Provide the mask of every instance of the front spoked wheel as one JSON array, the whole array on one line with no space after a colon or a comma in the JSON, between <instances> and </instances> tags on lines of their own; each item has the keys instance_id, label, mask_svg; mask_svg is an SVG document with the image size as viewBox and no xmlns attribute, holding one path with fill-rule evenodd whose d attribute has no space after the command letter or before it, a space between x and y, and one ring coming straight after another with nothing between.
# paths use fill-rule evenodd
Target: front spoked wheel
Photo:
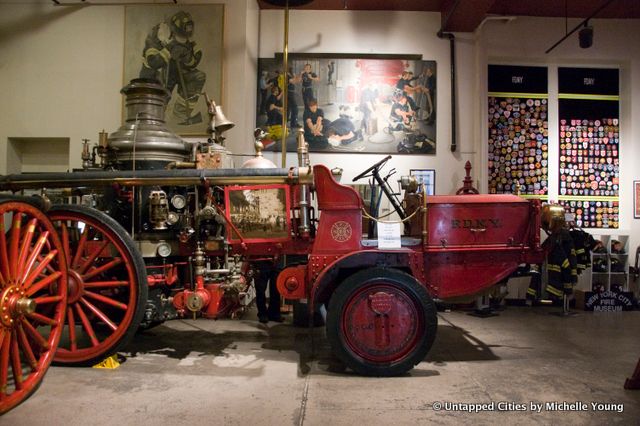
<instances>
[{"instance_id":1,"label":"front spoked wheel","mask_svg":"<svg viewBox=\"0 0 640 426\"><path fill-rule=\"evenodd\" d=\"M66 303L67 268L61 243L52 224L40 210L29 204L15 201L0 203L0 414L5 413L28 398L38 387L51 363L62 333Z\"/></svg>"}]
</instances>

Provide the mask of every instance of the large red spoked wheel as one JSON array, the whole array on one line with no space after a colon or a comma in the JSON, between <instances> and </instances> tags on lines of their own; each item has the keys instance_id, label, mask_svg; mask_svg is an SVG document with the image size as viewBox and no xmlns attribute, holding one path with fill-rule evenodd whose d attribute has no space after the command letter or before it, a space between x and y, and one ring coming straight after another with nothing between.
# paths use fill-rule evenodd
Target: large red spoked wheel
<instances>
[{"instance_id":1,"label":"large red spoked wheel","mask_svg":"<svg viewBox=\"0 0 640 426\"><path fill-rule=\"evenodd\" d=\"M61 364L74 365L92 365L117 352L132 338L139 326L147 300L148 289L144 262L132 239L118 223L106 214L88 207L75 205L54 206L48 213L60 236L68 262L68 295L67 316L62 337L54 361Z\"/></svg>"},{"instance_id":2,"label":"large red spoked wheel","mask_svg":"<svg viewBox=\"0 0 640 426\"><path fill-rule=\"evenodd\" d=\"M358 374L374 376L391 376L404 373L423 360L433 344L437 328L436 308L425 288L410 275L397 270L384 268L373 268L358 272L348 277L338 288L331 298L327 318L327 337L335 353L344 363Z\"/></svg>"},{"instance_id":3,"label":"large red spoked wheel","mask_svg":"<svg viewBox=\"0 0 640 426\"><path fill-rule=\"evenodd\" d=\"M67 267L61 243L52 224L42 212L32 205L15 201L7 201L0 204L0 413L5 413L26 399L38 387L51 363L62 333L66 304Z\"/></svg>"}]
</instances>

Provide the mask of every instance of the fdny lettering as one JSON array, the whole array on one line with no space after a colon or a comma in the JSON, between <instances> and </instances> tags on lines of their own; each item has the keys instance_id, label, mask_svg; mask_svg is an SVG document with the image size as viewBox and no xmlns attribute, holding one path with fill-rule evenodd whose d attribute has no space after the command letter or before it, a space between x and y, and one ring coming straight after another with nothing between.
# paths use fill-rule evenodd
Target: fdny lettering
<instances>
[{"instance_id":1,"label":"fdny lettering","mask_svg":"<svg viewBox=\"0 0 640 426\"><path fill-rule=\"evenodd\" d=\"M595 85L595 78L589 78L587 77L583 79L583 82L585 86L591 86Z\"/></svg>"},{"instance_id":2,"label":"fdny lettering","mask_svg":"<svg viewBox=\"0 0 640 426\"><path fill-rule=\"evenodd\" d=\"M512 76L511 81L515 84L522 84L523 82L524 77L522 76Z\"/></svg>"},{"instance_id":3,"label":"fdny lettering","mask_svg":"<svg viewBox=\"0 0 640 426\"><path fill-rule=\"evenodd\" d=\"M500 219L493 219L451 219L451 225L452 229L464 228L465 229L471 228L476 229L497 228L501 228L502 224Z\"/></svg>"}]
</instances>

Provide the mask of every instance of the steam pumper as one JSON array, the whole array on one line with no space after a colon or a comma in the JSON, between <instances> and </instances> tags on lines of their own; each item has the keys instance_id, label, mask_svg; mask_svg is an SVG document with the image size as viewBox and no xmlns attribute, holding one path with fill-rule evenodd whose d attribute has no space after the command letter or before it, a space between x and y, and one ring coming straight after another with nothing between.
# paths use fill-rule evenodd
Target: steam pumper
<instances>
[{"instance_id":1,"label":"steam pumper","mask_svg":"<svg viewBox=\"0 0 640 426\"><path fill-rule=\"evenodd\" d=\"M476 295L509 276L521 263L539 263L545 254L540 245L541 207L538 202L507 195L426 196L411 179L404 179L405 194L402 203L389 193L395 210L404 224L404 233L395 249L380 248L378 240L366 238L362 231L363 201L354 189L337 183L326 165L311 166L304 138L299 134L297 167L278 168L260 155L260 132L256 132L257 157L246 162L242 168L232 168L223 133L233 125L209 99L210 137L206 143L186 143L164 126L164 110L170 94L155 81L133 80L122 91L126 98L127 116L125 124L110 136L103 132L96 146L83 145L83 169L75 172L1 176L0 190L47 189L46 195L76 202L47 206L47 199L4 194L0 200L0 211L6 217L0 237L0 413L9 410L34 391L52 360L64 364L92 364L121 349L140 327L151 327L176 317L215 318L240 315L252 300L252 280L259 262L278 262L282 266L276 283L284 298L304 302L309 314L324 306L328 339L336 355L358 374L385 376L403 373L424 359L436 337L437 323L434 300ZM376 181L389 156L363 172L358 178L372 176Z\"/></svg>"}]
</instances>

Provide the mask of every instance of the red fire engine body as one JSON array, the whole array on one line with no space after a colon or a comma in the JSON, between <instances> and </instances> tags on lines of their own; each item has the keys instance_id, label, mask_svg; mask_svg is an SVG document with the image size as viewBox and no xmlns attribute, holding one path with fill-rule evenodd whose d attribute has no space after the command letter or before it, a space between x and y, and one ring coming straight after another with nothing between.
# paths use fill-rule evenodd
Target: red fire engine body
<instances>
[{"instance_id":1,"label":"red fire engine body","mask_svg":"<svg viewBox=\"0 0 640 426\"><path fill-rule=\"evenodd\" d=\"M326 312L326 334L335 354L357 374L388 376L405 372L424 359L436 337L437 321L435 301L478 295L509 276L523 263L541 263L545 254L540 245L541 203L509 195L426 196L413 185L407 185L402 205L391 200L405 227L399 249L379 249L377 240L363 236L363 200L353 188L339 184L324 165L309 166L304 140L299 139L299 167L260 169L211 168L221 160L212 142L193 150L169 135L159 144L156 118L148 121L149 141L138 141L132 158L127 134L144 135L145 129L139 122L136 108L162 112L168 95L154 83L135 81L127 87L131 121L97 149L100 165L84 150L85 171L0 176L0 190L63 189L64 198L82 197L84 205L63 204L50 207L40 198L9 195L0 196L0 296L0 414L25 400L36 389L52 360L65 365L92 365L122 348L140 328L149 328L173 318L190 317L216 318L241 314L250 301L250 288L260 262L283 263L276 285L284 298L300 302L311 321L316 311ZM377 173L390 156L366 170L381 183ZM191 162L176 161L193 153Z\"/></svg>"}]
</instances>

